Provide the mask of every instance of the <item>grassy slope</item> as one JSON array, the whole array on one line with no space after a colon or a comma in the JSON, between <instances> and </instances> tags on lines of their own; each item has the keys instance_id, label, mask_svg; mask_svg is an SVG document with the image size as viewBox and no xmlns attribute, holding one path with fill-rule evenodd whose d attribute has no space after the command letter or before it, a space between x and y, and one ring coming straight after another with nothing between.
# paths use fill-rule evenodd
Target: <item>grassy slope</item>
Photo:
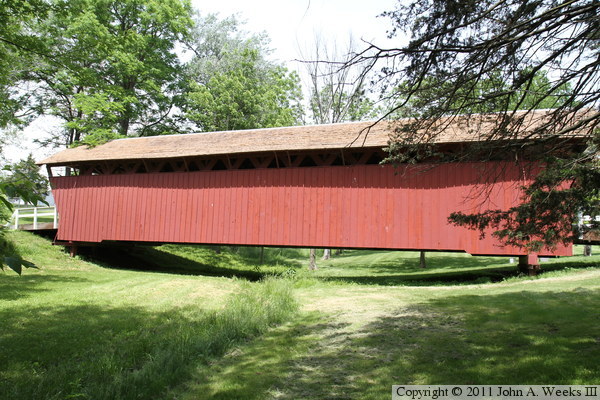
<instances>
[{"instance_id":1,"label":"grassy slope","mask_svg":"<svg viewBox=\"0 0 600 400\"><path fill-rule=\"evenodd\" d=\"M10 360L10 370L0 367L1 373L25 386L50 367L74 362L87 363L108 360L115 354L128 357L129 347L120 343L140 342L142 347L132 353L140 356L169 338L163 331L178 331L190 321L200 321L199 313L220 307L228 293L240 289L240 279L185 275L199 272L213 276L259 278L267 274L291 275L303 313L293 321L268 331L265 335L237 347L207 368L205 363L190 363L186 373L192 375L158 398L209 399L388 398L391 384L445 383L449 384L590 383L599 382L600 334L600 257L560 259L544 265L545 269L573 267L565 271L550 272L537 279L513 278L497 283L483 283L513 274L516 267L505 258L474 258L459 254L428 253L429 269L418 269L418 253L349 252L328 262L321 262L317 273L306 272L306 251L266 249L265 260L275 266L257 265L259 249L242 249L217 255L211 249L194 246L167 246L133 251L134 261L121 267L133 268L143 266L157 271L175 268L179 275L108 269L69 257L31 235L18 234L25 257L44 267L38 271L27 271L23 277L0 275L0 320L8 322L0 333L0 366ZM74 376L61 384L76 395L82 377Z\"/></svg>"},{"instance_id":2,"label":"grassy slope","mask_svg":"<svg viewBox=\"0 0 600 400\"><path fill-rule=\"evenodd\" d=\"M17 243L23 257L42 267L38 270L28 270L20 277L12 273L0 274L0 398L5 399L104 399L161 397L165 389L181 380L194 366L206 364L206 360L221 354L233 344L261 332L272 324L286 319L293 306L285 287L275 282L255 284L229 279L110 269L76 258L69 258L59 247L52 247L48 241L24 232L15 232L10 235Z\"/></svg>"},{"instance_id":3,"label":"grassy slope","mask_svg":"<svg viewBox=\"0 0 600 400\"><path fill-rule=\"evenodd\" d=\"M505 259L473 258L458 254L431 254L430 269L424 272L418 268L418 254L403 254L350 252L343 257L322 264L316 275L327 279L307 279L304 270L298 273L296 293L303 305L303 317L234 352L207 371L199 370L193 380L174 391L174 397L186 399L204 398L285 399L312 398L351 399L376 399L388 397L391 384L588 384L600 381L600 310L600 257L554 260L544 265L546 269L573 267L562 271L549 272L538 278L510 278L500 283L470 284L471 274L489 273L480 263L496 263L490 268L513 274L515 267ZM440 276L454 275L441 286ZM389 286L396 282L405 284L412 286Z\"/></svg>"}]
</instances>

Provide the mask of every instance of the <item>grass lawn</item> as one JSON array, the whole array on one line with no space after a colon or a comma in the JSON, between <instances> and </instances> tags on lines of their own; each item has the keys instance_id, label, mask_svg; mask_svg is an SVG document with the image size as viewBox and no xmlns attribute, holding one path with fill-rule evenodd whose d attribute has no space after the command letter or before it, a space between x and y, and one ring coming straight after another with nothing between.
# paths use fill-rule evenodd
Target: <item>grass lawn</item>
<instances>
[{"instance_id":1,"label":"grass lawn","mask_svg":"<svg viewBox=\"0 0 600 400\"><path fill-rule=\"evenodd\" d=\"M289 293L291 286L288 282L271 280L260 283L253 283L232 279L110 269L66 255L61 248L52 246L49 241L25 232L14 232L9 236L16 241L22 257L39 265L39 270L27 269L21 277L9 271L0 276L0 399L130 399L163 398L167 389L185 379L197 365L204 366L230 349L235 343L246 340L291 317L297 305Z\"/></svg>"},{"instance_id":2,"label":"grass lawn","mask_svg":"<svg viewBox=\"0 0 600 400\"><path fill-rule=\"evenodd\" d=\"M34 221L34 217L22 217L24 218L19 218L19 226L21 227L24 225L33 225ZM37 223L40 224L54 223L54 218L50 216L43 216L37 218ZM11 223L14 224L14 220L12 220Z\"/></svg>"},{"instance_id":3,"label":"grass lawn","mask_svg":"<svg viewBox=\"0 0 600 400\"><path fill-rule=\"evenodd\" d=\"M0 274L0 349L0 398L26 398L289 399L388 399L392 384L596 384L600 379L600 257L568 257L541 264L547 272L536 278L515 277L516 266L506 258L476 257L453 253L427 253L428 269L418 268L418 253L349 251L328 261L319 261L319 271L307 272L307 250L264 249L263 264L259 264L260 248L222 249L219 255L210 247L176 245L102 252L102 263L70 258L45 240L26 233L15 233L24 257L40 266L40 270L26 270L21 278L11 273ZM272 310L269 322L261 315L251 318L271 327L237 335L213 353L202 352L211 344L197 339L207 326L220 325L226 328L210 333L221 338L240 318L258 308ZM276 309L289 309L289 290L300 305L300 313L277 314ZM253 282L271 275L284 277L264 283ZM164 368L178 360L180 369ZM282 306L272 307L273 299L278 299Z\"/></svg>"}]
</instances>

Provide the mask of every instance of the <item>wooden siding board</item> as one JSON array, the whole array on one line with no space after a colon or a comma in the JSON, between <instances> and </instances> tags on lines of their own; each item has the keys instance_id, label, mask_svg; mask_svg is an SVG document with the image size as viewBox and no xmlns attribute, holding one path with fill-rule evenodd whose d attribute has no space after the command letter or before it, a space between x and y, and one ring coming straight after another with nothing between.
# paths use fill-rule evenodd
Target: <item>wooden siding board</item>
<instances>
[{"instance_id":1,"label":"wooden siding board","mask_svg":"<svg viewBox=\"0 0 600 400\"><path fill-rule=\"evenodd\" d=\"M75 230L77 226L76 227L77 220L75 216L76 208L75 200L78 198L77 188L69 188L69 191L73 193L74 196L68 196L67 199L67 212L66 212L69 223L68 226L68 233L69 237L82 237L77 235Z\"/></svg>"},{"instance_id":2,"label":"wooden siding board","mask_svg":"<svg viewBox=\"0 0 600 400\"><path fill-rule=\"evenodd\" d=\"M385 231L385 247L387 248L392 247L393 240L394 234L394 217L396 205L394 201L393 190L391 183L390 174L381 174L383 182L382 186L384 187L385 195L385 205L384 207L386 215L385 217L386 221L385 222L386 226Z\"/></svg>"},{"instance_id":3,"label":"wooden siding board","mask_svg":"<svg viewBox=\"0 0 600 400\"><path fill-rule=\"evenodd\" d=\"M361 165L357 170L357 177L358 179L356 191L357 202L357 206L354 211L356 216L354 230L355 240L360 243L365 247L368 247L369 239L367 235L368 232L371 228L372 222L369 218L373 215L370 211L371 206L367 200L367 194L366 183L367 177L365 171L365 167Z\"/></svg>"},{"instance_id":4,"label":"wooden siding board","mask_svg":"<svg viewBox=\"0 0 600 400\"><path fill-rule=\"evenodd\" d=\"M220 174L219 193L219 204L218 215L220 220L219 227L219 234L218 239L219 243L223 243L228 244L228 232L229 222L231 217L231 213L229 211L230 190L228 188L230 184L230 179L226 179L225 174L222 170Z\"/></svg>"},{"instance_id":5,"label":"wooden siding board","mask_svg":"<svg viewBox=\"0 0 600 400\"><path fill-rule=\"evenodd\" d=\"M478 210L480 200L464 197L472 194L477 178L477 164L445 166L416 174L394 175L393 168L374 165L254 170L216 171L66 177L51 178L61 220L57 236L58 240L88 241L117 240L158 242L185 242L222 244L330 247L462 250L477 254L522 254L521 250L501 247L489 235L482 241L478 233L447 224L447 215L458 208L466 212ZM513 205L520 193L518 187L522 182L514 166L497 165L508 169L490 193L489 204L496 204L505 208ZM556 255L567 255L570 249L561 247L556 251Z\"/></svg>"},{"instance_id":6,"label":"wooden siding board","mask_svg":"<svg viewBox=\"0 0 600 400\"><path fill-rule=\"evenodd\" d=\"M308 247L315 247L315 243L316 219L316 192L314 184L314 180L316 179L316 174L312 174L305 169L305 173L306 185L305 184L306 199L304 211L305 215L305 220L300 222L306 225L307 235L303 239Z\"/></svg>"},{"instance_id":7,"label":"wooden siding board","mask_svg":"<svg viewBox=\"0 0 600 400\"><path fill-rule=\"evenodd\" d=\"M208 182L209 174L193 174L199 176L199 188L200 194L198 208L199 218L197 222L198 224L199 234L196 240L200 243L208 243L207 237L208 209L207 205L208 203Z\"/></svg>"},{"instance_id":8,"label":"wooden siding board","mask_svg":"<svg viewBox=\"0 0 600 400\"><path fill-rule=\"evenodd\" d=\"M115 183L107 193L109 196L111 191L113 192L112 202L113 202L115 211L113 213L109 213L107 216L110 220L108 224L109 230L107 234L114 240L118 240L117 230L121 222L122 222L120 217L122 212L121 189L115 182Z\"/></svg>"},{"instance_id":9,"label":"wooden siding board","mask_svg":"<svg viewBox=\"0 0 600 400\"><path fill-rule=\"evenodd\" d=\"M304 223L305 219L305 204L301 200L305 197L304 178L304 169L293 169L294 175L295 175L294 180L297 184L293 200L292 209L298 211L292 217L292 225L291 223L292 230L291 234L292 240L289 241L292 243L297 243L299 237L301 238L305 236L306 223ZM306 245L299 243L299 245Z\"/></svg>"},{"instance_id":10,"label":"wooden siding board","mask_svg":"<svg viewBox=\"0 0 600 400\"><path fill-rule=\"evenodd\" d=\"M241 183L241 201L239 205L240 214L239 231L238 239L235 241L238 243L249 243L248 228L248 220L249 198L250 174L246 171L240 171Z\"/></svg>"},{"instance_id":11,"label":"wooden siding board","mask_svg":"<svg viewBox=\"0 0 600 400\"><path fill-rule=\"evenodd\" d=\"M373 188L381 188L381 182L379 181L380 175L375 169L366 171L369 173L371 184L367 190L367 196L369 203L373 208L371 222L372 223L370 242L373 247L382 247L383 245L382 241L384 237L382 229L383 229L385 221L384 222L381 215L382 209L382 198L381 196L383 189L373 190Z\"/></svg>"},{"instance_id":12,"label":"wooden siding board","mask_svg":"<svg viewBox=\"0 0 600 400\"><path fill-rule=\"evenodd\" d=\"M289 224L289 201L288 196L290 192L288 177L288 171L284 169L280 175L280 185L278 189L279 197L279 202L280 206L278 212L279 223L278 226L278 236L281 243L286 243L289 239L289 234L287 229Z\"/></svg>"},{"instance_id":13,"label":"wooden siding board","mask_svg":"<svg viewBox=\"0 0 600 400\"><path fill-rule=\"evenodd\" d=\"M265 243L271 243L278 244L280 239L274 234L274 227L278 222L275 217L275 209L278 207L276 203L275 204L274 187L278 182L274 182L273 169L265 169L266 181L266 185L265 192L266 198L265 205L265 226L269 226L271 229L265 229Z\"/></svg>"},{"instance_id":14,"label":"wooden siding board","mask_svg":"<svg viewBox=\"0 0 600 400\"><path fill-rule=\"evenodd\" d=\"M234 197L236 203L234 208L235 212L235 217L234 222L232 227L233 231L232 239L233 243L238 243L241 239L241 234L240 229L242 217L243 199L243 174L236 174L235 177L235 199Z\"/></svg>"},{"instance_id":15,"label":"wooden siding board","mask_svg":"<svg viewBox=\"0 0 600 400\"><path fill-rule=\"evenodd\" d=\"M200 221L199 204L200 197L202 192L199 188L199 181L201 175L197 174L192 174L190 179L192 189L190 193L191 201L190 215L189 226L189 242L193 243L199 240L199 225Z\"/></svg>"},{"instance_id":16,"label":"wooden siding board","mask_svg":"<svg viewBox=\"0 0 600 400\"><path fill-rule=\"evenodd\" d=\"M75 206L81 210L82 220L86 220L86 212L87 207L86 206L87 194L84 186L77 189L80 193L80 197L76 198L74 202ZM83 237L87 237L87 225L83 224L75 224L75 228L74 230L75 234Z\"/></svg>"},{"instance_id":17,"label":"wooden siding board","mask_svg":"<svg viewBox=\"0 0 600 400\"><path fill-rule=\"evenodd\" d=\"M182 201L182 207L183 207L181 215L182 220L180 224L181 228L180 239L181 242L191 242L191 224L192 216L193 196L194 192L193 190L187 191L185 189L186 184L185 175L181 174L181 178L179 190Z\"/></svg>"},{"instance_id":18,"label":"wooden siding board","mask_svg":"<svg viewBox=\"0 0 600 400\"><path fill-rule=\"evenodd\" d=\"M214 235L213 236L214 230L214 218L215 212L214 210L215 206L216 184L217 174L208 174L207 191L207 201L206 205L207 209L206 214L207 214L206 221L207 221L206 230L205 241L208 243L213 243L216 241Z\"/></svg>"},{"instance_id":19,"label":"wooden siding board","mask_svg":"<svg viewBox=\"0 0 600 400\"><path fill-rule=\"evenodd\" d=\"M155 228L152 232L151 239L155 239L158 232L162 232L162 234L168 242L170 239L170 233L168 229L167 223L168 203L168 195L166 187L165 189L166 179L166 174L157 174L158 186L158 191L159 193L157 198L158 204L157 202L158 222L158 229Z\"/></svg>"},{"instance_id":20,"label":"wooden siding board","mask_svg":"<svg viewBox=\"0 0 600 400\"><path fill-rule=\"evenodd\" d=\"M148 183L148 176L146 175L138 180L135 193L136 193L136 217L134 229L134 232L141 237L145 237L145 228L144 224L147 201L145 201L145 195L146 187Z\"/></svg>"},{"instance_id":21,"label":"wooden siding board","mask_svg":"<svg viewBox=\"0 0 600 400\"><path fill-rule=\"evenodd\" d=\"M127 178L130 176L125 175L121 181L123 185L121 189L122 201L122 213L120 219L118 230L119 240L123 240L126 238L124 232L129 219L130 207L131 205L128 200L129 190L127 183Z\"/></svg>"},{"instance_id":22,"label":"wooden siding board","mask_svg":"<svg viewBox=\"0 0 600 400\"><path fill-rule=\"evenodd\" d=\"M331 226L328 221L331 219L332 184L331 179L331 169L327 168L321 168L322 178L322 184L321 188L322 192L321 206L322 218L323 223L320 228L321 236L322 234L320 242L325 246L329 247L331 243Z\"/></svg>"},{"instance_id":23,"label":"wooden siding board","mask_svg":"<svg viewBox=\"0 0 600 400\"><path fill-rule=\"evenodd\" d=\"M126 226L128 223L128 216L130 209L130 204L128 201L128 184L127 179L130 175L125 175L121 177L119 184L121 185L120 191L122 198L122 203L121 208L122 212L120 218L117 229L118 240L123 240L126 238L125 233Z\"/></svg>"},{"instance_id":24,"label":"wooden siding board","mask_svg":"<svg viewBox=\"0 0 600 400\"><path fill-rule=\"evenodd\" d=\"M223 240L230 244L235 244L234 240L236 219L237 206L236 187L235 182L237 178L237 174L234 174L227 184L225 192L226 196L226 201L224 205L228 210L225 210L227 217L225 228L224 236Z\"/></svg>"},{"instance_id":25,"label":"wooden siding board","mask_svg":"<svg viewBox=\"0 0 600 400\"><path fill-rule=\"evenodd\" d=\"M247 243L251 243L253 241L257 241L257 238L253 236L257 231L254 228L254 226L258 217L258 197L257 197L254 189L257 185L259 181L257 176L254 174L248 175L248 195L247 220L246 233Z\"/></svg>"},{"instance_id":26,"label":"wooden siding board","mask_svg":"<svg viewBox=\"0 0 600 400\"><path fill-rule=\"evenodd\" d=\"M271 180L271 174L272 170L262 170L264 181L264 187L262 191L264 197L262 205L263 213L263 220L259 222L261 226L270 228L262 230L263 236L263 244L273 243L277 243L277 239L272 234L273 230L272 227L276 222L273 218L273 208L276 206L273 202L273 186Z\"/></svg>"},{"instance_id":27,"label":"wooden siding board","mask_svg":"<svg viewBox=\"0 0 600 400\"><path fill-rule=\"evenodd\" d=\"M181 174L177 174L173 173L171 181L172 205L170 211L172 214L171 220L174 221L173 232L173 241L178 242L182 241L181 235L182 227L182 222L183 220L181 215L185 204L182 200L181 193L179 189L179 180L184 176Z\"/></svg>"},{"instance_id":28,"label":"wooden siding board","mask_svg":"<svg viewBox=\"0 0 600 400\"><path fill-rule=\"evenodd\" d=\"M339 176L341 178L339 184L340 192L339 205L339 223L338 236L340 245L338 247L347 247L347 243L349 243L349 232L351 228L351 223L350 214L351 210L350 205L350 199L349 195L351 179L351 170L347 167L342 167Z\"/></svg>"},{"instance_id":29,"label":"wooden siding board","mask_svg":"<svg viewBox=\"0 0 600 400\"><path fill-rule=\"evenodd\" d=\"M225 187L224 174L221 170L217 175L217 187L215 195L215 218L213 221L213 225L215 232L215 241L218 243L225 243L224 238L224 231L227 219L228 219L228 213L227 213L224 205L225 201L225 194L226 190Z\"/></svg>"},{"instance_id":30,"label":"wooden siding board","mask_svg":"<svg viewBox=\"0 0 600 400\"><path fill-rule=\"evenodd\" d=\"M241 207L239 203L241 200L241 189L239 183L240 178L240 174L235 174L232 178L230 189L231 193L230 206L230 215L229 228L228 239L233 245L239 241L238 225L239 227L239 216Z\"/></svg>"},{"instance_id":31,"label":"wooden siding board","mask_svg":"<svg viewBox=\"0 0 600 400\"><path fill-rule=\"evenodd\" d=\"M272 209L271 211L272 227L270 231L271 238L270 243L274 243L276 245L282 245L282 232L281 228L282 222L282 215L283 201L282 192L284 189L281 175L275 170L270 170L271 188L271 195Z\"/></svg>"},{"instance_id":32,"label":"wooden siding board","mask_svg":"<svg viewBox=\"0 0 600 400\"><path fill-rule=\"evenodd\" d=\"M181 221L181 209L182 211L180 196L180 192L178 186L178 177L182 176L182 174L178 174L172 173L169 180L170 182L171 206L169 210L170 214L170 220L173 221L172 228L172 239L175 243L180 241Z\"/></svg>"},{"instance_id":33,"label":"wooden siding board","mask_svg":"<svg viewBox=\"0 0 600 400\"><path fill-rule=\"evenodd\" d=\"M90 185L94 184L96 180L95 189L97 195L94 198L94 203L93 205L95 218L94 223L94 235L95 241L102 241L104 238L105 223L106 223L104 216L104 208L110 206L106 203L109 190L106 189L105 182L102 180L98 179L90 180ZM58 232L60 233L63 225L59 223L58 228ZM59 204L57 200L55 204Z\"/></svg>"},{"instance_id":34,"label":"wooden siding board","mask_svg":"<svg viewBox=\"0 0 600 400\"><path fill-rule=\"evenodd\" d=\"M152 230L157 228L152 225L155 218L153 214L157 208L157 204L158 190L154 184L155 180L154 176L149 174L145 176L147 183L147 187L146 191L149 198L144 199L144 202L146 209L144 213L144 233L141 237L147 241L151 241Z\"/></svg>"},{"instance_id":35,"label":"wooden siding board","mask_svg":"<svg viewBox=\"0 0 600 400\"><path fill-rule=\"evenodd\" d=\"M102 215L100 207L102 203L98 201L101 197L104 190L102 186L94 186L92 181L88 179L86 183L89 185L88 189L90 197L89 202L89 208L90 212L88 215L87 226L88 231L87 239L91 241L97 241L100 237L101 228L102 220Z\"/></svg>"}]
</instances>

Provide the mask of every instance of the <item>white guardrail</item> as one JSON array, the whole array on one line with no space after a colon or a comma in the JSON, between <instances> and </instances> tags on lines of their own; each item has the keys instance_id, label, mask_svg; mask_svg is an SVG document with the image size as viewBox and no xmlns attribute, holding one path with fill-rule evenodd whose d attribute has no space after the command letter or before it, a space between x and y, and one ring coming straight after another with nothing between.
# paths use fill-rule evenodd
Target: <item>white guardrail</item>
<instances>
[{"instance_id":1,"label":"white guardrail","mask_svg":"<svg viewBox=\"0 0 600 400\"><path fill-rule=\"evenodd\" d=\"M47 224L52 223L52 228L57 230L58 224L58 216L56 207L30 207L26 208L16 208L11 217L10 227L13 229L19 229L19 225L32 225L33 230L37 230L41 224ZM43 217L52 217L52 221L39 221Z\"/></svg>"}]
</instances>

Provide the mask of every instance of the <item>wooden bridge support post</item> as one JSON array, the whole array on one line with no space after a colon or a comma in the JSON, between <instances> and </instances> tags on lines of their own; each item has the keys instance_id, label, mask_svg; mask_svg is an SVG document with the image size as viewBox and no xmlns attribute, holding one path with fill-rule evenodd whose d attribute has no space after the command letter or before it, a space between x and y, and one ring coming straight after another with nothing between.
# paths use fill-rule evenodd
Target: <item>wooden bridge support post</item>
<instances>
[{"instance_id":1,"label":"wooden bridge support post","mask_svg":"<svg viewBox=\"0 0 600 400\"><path fill-rule=\"evenodd\" d=\"M536 254L529 254L525 255L519 255L519 262L518 267L520 272L526 274L530 276L535 276L540 269L538 255Z\"/></svg>"},{"instance_id":2,"label":"wooden bridge support post","mask_svg":"<svg viewBox=\"0 0 600 400\"><path fill-rule=\"evenodd\" d=\"M34 208L33 217L33 229L36 230L38 229L38 207L36 207Z\"/></svg>"},{"instance_id":3,"label":"wooden bridge support post","mask_svg":"<svg viewBox=\"0 0 600 400\"><path fill-rule=\"evenodd\" d=\"M14 219L14 225L13 229L17 230L19 226L19 223L20 211L17 207L17 210L16 208L13 215Z\"/></svg>"},{"instance_id":4,"label":"wooden bridge support post","mask_svg":"<svg viewBox=\"0 0 600 400\"><path fill-rule=\"evenodd\" d=\"M309 252L309 270L317 270L316 257L316 249L312 248L311 248Z\"/></svg>"}]
</instances>

